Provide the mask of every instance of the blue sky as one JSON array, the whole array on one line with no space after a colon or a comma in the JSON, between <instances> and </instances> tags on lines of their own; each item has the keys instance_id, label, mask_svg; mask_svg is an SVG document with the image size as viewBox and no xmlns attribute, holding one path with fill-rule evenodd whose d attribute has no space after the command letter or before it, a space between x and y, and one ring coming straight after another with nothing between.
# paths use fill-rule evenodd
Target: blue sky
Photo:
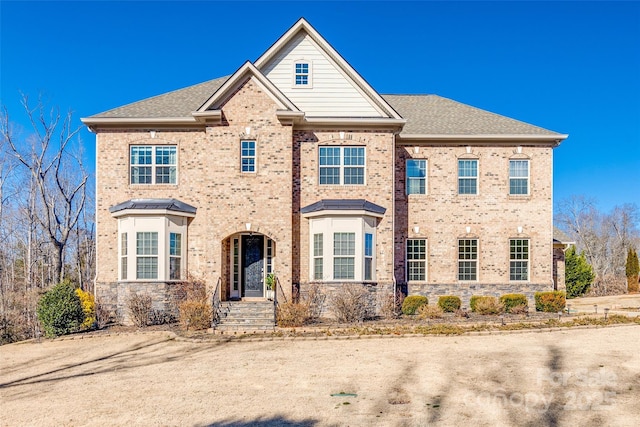
<instances>
[{"instance_id":1,"label":"blue sky","mask_svg":"<svg viewBox=\"0 0 640 427\"><path fill-rule=\"evenodd\" d=\"M638 203L640 183L640 2L224 2L202 1L191 2L0 1L0 100L18 120L20 91L35 99L41 93L50 105L73 110L78 126L80 118L162 93L233 73L246 60L254 60L303 15L379 93L422 93L436 94L571 136L555 152L554 175L554 201L579 193L595 198L603 211L624 203ZM82 134L89 162L93 164L94 136L85 130Z\"/></svg>"}]
</instances>

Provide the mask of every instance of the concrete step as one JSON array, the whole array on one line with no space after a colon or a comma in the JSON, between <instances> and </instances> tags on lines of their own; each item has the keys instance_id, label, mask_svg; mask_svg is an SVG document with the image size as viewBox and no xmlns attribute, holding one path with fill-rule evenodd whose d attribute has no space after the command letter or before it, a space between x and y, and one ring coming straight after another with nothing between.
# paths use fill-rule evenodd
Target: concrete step
<instances>
[{"instance_id":1,"label":"concrete step","mask_svg":"<svg viewBox=\"0 0 640 427\"><path fill-rule=\"evenodd\" d=\"M273 301L235 301L233 302L222 302L221 307L220 321L215 327L216 332L233 332L270 331L274 330L275 322Z\"/></svg>"}]
</instances>

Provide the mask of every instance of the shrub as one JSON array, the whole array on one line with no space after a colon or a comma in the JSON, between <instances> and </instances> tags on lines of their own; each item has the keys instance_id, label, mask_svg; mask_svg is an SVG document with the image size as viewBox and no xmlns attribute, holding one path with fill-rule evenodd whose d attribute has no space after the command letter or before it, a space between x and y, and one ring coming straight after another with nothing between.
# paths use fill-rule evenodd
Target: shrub
<instances>
[{"instance_id":1,"label":"shrub","mask_svg":"<svg viewBox=\"0 0 640 427\"><path fill-rule=\"evenodd\" d=\"M80 328L84 330L89 329L95 326L96 321L95 300L93 295L79 288L75 290L75 291L79 298L81 303L84 315L84 319L80 327Z\"/></svg>"},{"instance_id":2,"label":"shrub","mask_svg":"<svg viewBox=\"0 0 640 427\"><path fill-rule=\"evenodd\" d=\"M510 311L511 314L520 315L527 315L529 311L528 309L528 305L518 305L511 308Z\"/></svg>"},{"instance_id":3,"label":"shrub","mask_svg":"<svg viewBox=\"0 0 640 427\"><path fill-rule=\"evenodd\" d=\"M497 297L491 296L484 296L477 299L475 303L475 312L482 315L488 315L499 314L504 311L504 305Z\"/></svg>"},{"instance_id":4,"label":"shrub","mask_svg":"<svg viewBox=\"0 0 640 427\"><path fill-rule=\"evenodd\" d=\"M112 314L103 303L97 302L95 305L95 312L96 322L97 328L101 329L105 327L109 323L113 320L112 318Z\"/></svg>"},{"instance_id":5,"label":"shrub","mask_svg":"<svg viewBox=\"0 0 640 427\"><path fill-rule=\"evenodd\" d=\"M459 309L460 309L461 305L461 299L456 296L440 296L438 300L438 305L442 308L444 312L454 312Z\"/></svg>"},{"instance_id":6,"label":"shrub","mask_svg":"<svg viewBox=\"0 0 640 427\"><path fill-rule=\"evenodd\" d=\"M140 295L133 293L127 302L127 306L131 319L135 326L142 327L146 326L150 323L150 319L152 308L152 300L150 296L146 295Z\"/></svg>"},{"instance_id":7,"label":"shrub","mask_svg":"<svg viewBox=\"0 0 640 427\"><path fill-rule=\"evenodd\" d=\"M418 318L423 320L430 319L442 318L444 314L443 310L440 306L436 305L429 305L425 304L418 307L417 312Z\"/></svg>"},{"instance_id":8,"label":"shrub","mask_svg":"<svg viewBox=\"0 0 640 427\"><path fill-rule=\"evenodd\" d=\"M212 318L212 307L204 301L188 300L179 304L179 318L182 327L187 330L199 330L211 328Z\"/></svg>"},{"instance_id":9,"label":"shrub","mask_svg":"<svg viewBox=\"0 0 640 427\"><path fill-rule=\"evenodd\" d=\"M399 289L395 295L395 299L393 293L386 294L381 298L380 307L380 312L383 317L389 319L396 318L401 314L402 310L402 306L404 302L405 296Z\"/></svg>"},{"instance_id":10,"label":"shrub","mask_svg":"<svg viewBox=\"0 0 640 427\"><path fill-rule=\"evenodd\" d=\"M566 301L565 293L562 291L550 291L546 292L536 292L535 295L536 310L546 312L559 312L564 310Z\"/></svg>"},{"instance_id":11,"label":"shrub","mask_svg":"<svg viewBox=\"0 0 640 427\"><path fill-rule=\"evenodd\" d=\"M485 296L475 295L474 295L470 297L470 308L472 312L475 312L476 310L476 305L479 300L486 297Z\"/></svg>"},{"instance_id":12,"label":"shrub","mask_svg":"<svg viewBox=\"0 0 640 427\"><path fill-rule=\"evenodd\" d=\"M406 315L411 315L415 314L418 309L423 306L428 304L428 299L426 296L418 295L412 295L405 297L402 306L402 313Z\"/></svg>"},{"instance_id":13,"label":"shrub","mask_svg":"<svg viewBox=\"0 0 640 427\"><path fill-rule=\"evenodd\" d=\"M283 327L298 327L304 325L309 318L309 305L304 302L287 302L278 304L276 314L276 318L278 326Z\"/></svg>"},{"instance_id":14,"label":"shrub","mask_svg":"<svg viewBox=\"0 0 640 427\"><path fill-rule=\"evenodd\" d=\"M585 294L589 289L595 277L592 267L587 262L584 252L578 255L576 252L575 246L571 246L565 253L565 279L567 292L566 297L571 298L577 297Z\"/></svg>"},{"instance_id":15,"label":"shrub","mask_svg":"<svg viewBox=\"0 0 640 427\"><path fill-rule=\"evenodd\" d=\"M308 313L308 317L307 321L316 321L321 315L323 311L326 299L326 295L319 285L315 284L309 284L307 293L305 297L303 298L303 302L307 305Z\"/></svg>"},{"instance_id":16,"label":"shrub","mask_svg":"<svg viewBox=\"0 0 640 427\"><path fill-rule=\"evenodd\" d=\"M52 288L43 295L38 302L37 307L37 314L39 319L43 326L46 336L51 337L67 334L78 330L85 318L82 305L80 299L76 293L74 287L70 282L65 280Z\"/></svg>"},{"instance_id":17,"label":"shrub","mask_svg":"<svg viewBox=\"0 0 640 427\"><path fill-rule=\"evenodd\" d=\"M512 313L514 308L521 306L524 306L524 308L528 308L528 301L526 295L522 294L505 294L500 297L500 302L504 303L504 308L507 313Z\"/></svg>"},{"instance_id":18,"label":"shrub","mask_svg":"<svg viewBox=\"0 0 640 427\"><path fill-rule=\"evenodd\" d=\"M355 284L347 284L339 288L339 290L332 294L330 300L332 311L339 322L354 322L363 320L368 316L369 293L366 288L361 285Z\"/></svg>"}]
</instances>

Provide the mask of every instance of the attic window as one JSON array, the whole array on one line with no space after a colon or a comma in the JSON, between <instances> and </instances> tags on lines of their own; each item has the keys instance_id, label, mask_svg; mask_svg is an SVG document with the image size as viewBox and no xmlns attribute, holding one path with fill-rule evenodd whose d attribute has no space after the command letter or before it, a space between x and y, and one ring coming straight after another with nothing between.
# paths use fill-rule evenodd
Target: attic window
<instances>
[{"instance_id":1,"label":"attic window","mask_svg":"<svg viewBox=\"0 0 640 427\"><path fill-rule=\"evenodd\" d=\"M294 86L299 87L303 86L307 87L311 86L310 75L311 70L310 63L306 62L296 62L294 65Z\"/></svg>"}]
</instances>

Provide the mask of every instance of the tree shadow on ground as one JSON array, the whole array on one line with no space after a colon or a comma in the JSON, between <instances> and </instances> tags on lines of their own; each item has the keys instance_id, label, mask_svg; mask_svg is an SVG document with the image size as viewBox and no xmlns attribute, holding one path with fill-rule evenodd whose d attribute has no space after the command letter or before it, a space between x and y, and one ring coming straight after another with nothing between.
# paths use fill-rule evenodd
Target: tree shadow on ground
<instances>
[{"instance_id":1,"label":"tree shadow on ground","mask_svg":"<svg viewBox=\"0 0 640 427\"><path fill-rule=\"evenodd\" d=\"M196 425L199 427L201 426L206 427L250 427L254 426L261 427L299 427L314 426L320 423L318 419L307 418L302 420L292 420L280 415L279 416L260 418L249 420L225 420L203 425Z\"/></svg>"}]
</instances>

